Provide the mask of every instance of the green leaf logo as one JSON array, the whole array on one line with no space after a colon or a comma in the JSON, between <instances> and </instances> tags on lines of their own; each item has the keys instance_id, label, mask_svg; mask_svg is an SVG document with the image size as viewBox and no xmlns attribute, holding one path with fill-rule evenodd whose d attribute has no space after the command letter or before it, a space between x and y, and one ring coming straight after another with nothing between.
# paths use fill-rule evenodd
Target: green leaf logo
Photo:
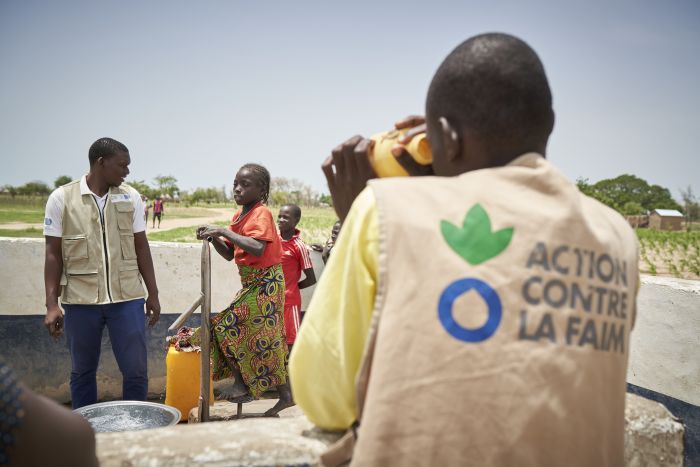
<instances>
[{"instance_id":1,"label":"green leaf logo","mask_svg":"<svg viewBox=\"0 0 700 467\"><path fill-rule=\"evenodd\" d=\"M446 220L441 220L441 231L445 240L454 251L472 265L478 265L500 254L509 244L515 228L505 228L496 232L491 231L491 222L487 213L481 205L477 203L467 213L464 218L462 229Z\"/></svg>"}]
</instances>

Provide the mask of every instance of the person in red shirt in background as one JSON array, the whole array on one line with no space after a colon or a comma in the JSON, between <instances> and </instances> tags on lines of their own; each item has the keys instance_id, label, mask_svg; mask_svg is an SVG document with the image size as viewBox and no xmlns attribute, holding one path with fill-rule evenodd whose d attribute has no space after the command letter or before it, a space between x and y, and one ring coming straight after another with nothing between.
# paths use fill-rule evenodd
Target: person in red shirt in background
<instances>
[{"instance_id":1,"label":"person in red shirt in background","mask_svg":"<svg viewBox=\"0 0 700 467\"><path fill-rule=\"evenodd\" d=\"M156 224L156 218L158 221L158 228L160 228L161 219L164 214L164 206L163 201L160 196L156 196L156 197L152 204L153 212L153 223L152 228L155 228Z\"/></svg>"},{"instance_id":2,"label":"person in red shirt in background","mask_svg":"<svg viewBox=\"0 0 700 467\"><path fill-rule=\"evenodd\" d=\"M284 318L286 341L290 350L296 338L300 323L301 295L299 291L316 283L316 279L308 249L300 236L300 232L296 227L301 217L301 208L294 204L286 204L280 208L278 216L278 224L282 248L282 266L286 288L285 295ZM305 277L300 281L302 270Z\"/></svg>"}]
</instances>

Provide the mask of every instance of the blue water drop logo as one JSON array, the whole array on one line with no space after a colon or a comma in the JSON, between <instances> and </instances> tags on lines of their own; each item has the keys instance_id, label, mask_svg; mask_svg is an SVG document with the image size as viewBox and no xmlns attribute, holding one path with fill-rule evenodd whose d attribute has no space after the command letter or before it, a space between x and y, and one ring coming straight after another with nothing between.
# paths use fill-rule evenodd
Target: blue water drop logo
<instances>
[{"instance_id":1,"label":"blue water drop logo","mask_svg":"<svg viewBox=\"0 0 700 467\"><path fill-rule=\"evenodd\" d=\"M464 278L456 281L447 286L440 297L438 307L439 320L448 333L457 339L465 342L476 343L489 339L496 331L500 324L502 316L502 306L500 298L494 289L486 283L476 278ZM484 325L476 329L465 328L455 321L453 314L453 306L458 297L474 289L488 305L488 318Z\"/></svg>"}]
</instances>

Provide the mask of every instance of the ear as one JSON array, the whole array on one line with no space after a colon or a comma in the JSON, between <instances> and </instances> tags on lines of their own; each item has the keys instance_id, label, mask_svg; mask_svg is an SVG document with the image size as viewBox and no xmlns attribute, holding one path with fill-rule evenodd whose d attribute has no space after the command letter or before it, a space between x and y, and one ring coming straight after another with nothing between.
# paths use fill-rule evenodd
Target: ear
<instances>
[{"instance_id":1,"label":"ear","mask_svg":"<svg viewBox=\"0 0 700 467\"><path fill-rule=\"evenodd\" d=\"M440 136L445 153L446 156L449 161L454 161L460 156L460 142L458 133L448 120L444 117L440 117L438 121L440 126Z\"/></svg>"}]
</instances>

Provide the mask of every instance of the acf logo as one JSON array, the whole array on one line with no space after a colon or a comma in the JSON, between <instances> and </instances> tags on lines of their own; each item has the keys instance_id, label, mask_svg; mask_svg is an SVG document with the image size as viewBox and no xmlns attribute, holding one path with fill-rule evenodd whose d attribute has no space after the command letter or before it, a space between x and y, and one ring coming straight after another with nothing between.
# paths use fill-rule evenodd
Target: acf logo
<instances>
[{"instance_id":1,"label":"acf logo","mask_svg":"<svg viewBox=\"0 0 700 467\"><path fill-rule=\"evenodd\" d=\"M491 337L496 331L501 322L502 314L502 306L500 298L496 291L487 283L477 278L463 278L450 283L441 294L438 305L438 316L441 323L448 333L459 340L472 343L481 342ZM452 250L472 266L477 265L497 256L505 250L511 241L514 229L512 227L493 232L488 214L480 204L475 204L466 214L461 228L445 220L441 220L441 230L443 237ZM455 321L453 314L453 305L458 298L471 290L476 291L488 306L488 317L485 324L478 328L466 328Z\"/></svg>"}]
</instances>

